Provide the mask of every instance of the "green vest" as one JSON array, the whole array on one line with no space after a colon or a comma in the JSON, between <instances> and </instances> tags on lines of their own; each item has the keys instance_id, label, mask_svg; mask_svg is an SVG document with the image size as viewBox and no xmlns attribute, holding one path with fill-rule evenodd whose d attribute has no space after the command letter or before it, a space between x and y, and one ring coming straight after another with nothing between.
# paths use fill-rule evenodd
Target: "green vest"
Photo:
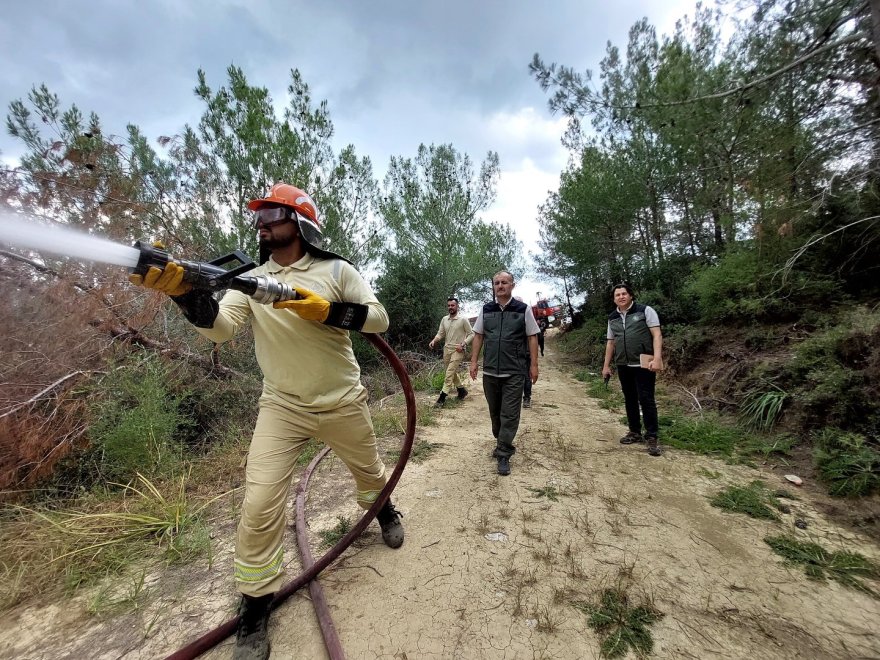
<instances>
[{"instance_id":1,"label":"green vest","mask_svg":"<svg viewBox=\"0 0 880 660\"><path fill-rule=\"evenodd\" d=\"M639 354L646 354L653 355L653 337L646 323L645 310L645 305L634 303L625 316L625 323L620 314L616 309L609 315L608 320L611 332L614 336L615 346L614 363L619 366L639 364Z\"/></svg>"},{"instance_id":2,"label":"green vest","mask_svg":"<svg viewBox=\"0 0 880 660\"><path fill-rule=\"evenodd\" d=\"M503 311L497 302L486 303L483 308L483 324L484 348L483 369L497 375L507 375L524 374L528 372L529 358L525 321L526 312L528 308L525 303L512 299Z\"/></svg>"}]
</instances>

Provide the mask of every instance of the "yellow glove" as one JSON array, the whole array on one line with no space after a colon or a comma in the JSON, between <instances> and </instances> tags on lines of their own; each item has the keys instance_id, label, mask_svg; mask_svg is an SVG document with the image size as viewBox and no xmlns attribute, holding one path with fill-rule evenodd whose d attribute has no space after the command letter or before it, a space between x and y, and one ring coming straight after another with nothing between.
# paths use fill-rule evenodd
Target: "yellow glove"
<instances>
[{"instance_id":1,"label":"yellow glove","mask_svg":"<svg viewBox=\"0 0 880 660\"><path fill-rule=\"evenodd\" d=\"M312 291L302 288L295 288L298 299L272 303L275 309L289 309L297 313L302 319L324 323L327 319L330 313L331 303Z\"/></svg>"},{"instance_id":2,"label":"yellow glove","mask_svg":"<svg viewBox=\"0 0 880 660\"><path fill-rule=\"evenodd\" d=\"M129 275L129 281L133 284L160 291L170 296L180 296L192 290L192 284L183 281L184 273L184 268L170 260L162 270L152 265L145 276L134 274Z\"/></svg>"}]
</instances>

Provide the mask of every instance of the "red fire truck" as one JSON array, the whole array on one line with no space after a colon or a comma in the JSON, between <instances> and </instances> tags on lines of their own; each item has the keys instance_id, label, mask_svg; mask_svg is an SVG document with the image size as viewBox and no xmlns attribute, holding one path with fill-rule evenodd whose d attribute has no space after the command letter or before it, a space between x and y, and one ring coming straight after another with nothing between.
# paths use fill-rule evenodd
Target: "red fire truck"
<instances>
[{"instance_id":1,"label":"red fire truck","mask_svg":"<svg viewBox=\"0 0 880 660\"><path fill-rule=\"evenodd\" d=\"M564 316L562 303L558 299L552 298L542 298L539 292L537 302L532 308L534 316L539 326L543 331L551 327L559 327L563 321Z\"/></svg>"}]
</instances>

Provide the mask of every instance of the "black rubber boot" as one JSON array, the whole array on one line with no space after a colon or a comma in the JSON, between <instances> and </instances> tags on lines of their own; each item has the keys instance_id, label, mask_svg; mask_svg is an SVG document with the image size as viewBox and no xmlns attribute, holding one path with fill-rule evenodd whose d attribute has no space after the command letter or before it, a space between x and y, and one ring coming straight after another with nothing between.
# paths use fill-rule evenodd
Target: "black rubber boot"
<instances>
[{"instance_id":1,"label":"black rubber boot","mask_svg":"<svg viewBox=\"0 0 880 660\"><path fill-rule=\"evenodd\" d=\"M399 548L404 543L404 530L400 519L403 515L393 505L389 499L377 514L377 519L382 530L382 537L384 542L388 547L395 548Z\"/></svg>"},{"instance_id":2,"label":"black rubber boot","mask_svg":"<svg viewBox=\"0 0 880 660\"><path fill-rule=\"evenodd\" d=\"M458 400L462 400L468 395L468 391L463 387L459 387L458 389L457 387L457 398Z\"/></svg>"},{"instance_id":3,"label":"black rubber boot","mask_svg":"<svg viewBox=\"0 0 880 660\"><path fill-rule=\"evenodd\" d=\"M268 660L270 653L270 645L268 637L268 621L270 613L270 606L275 594L270 594L260 597L243 596L239 611L240 618L236 635L236 644L232 660Z\"/></svg>"},{"instance_id":4,"label":"black rubber boot","mask_svg":"<svg viewBox=\"0 0 880 660\"><path fill-rule=\"evenodd\" d=\"M436 408L441 408L444 406L447 395L445 392L441 392L439 397L435 403L434 406Z\"/></svg>"}]
</instances>

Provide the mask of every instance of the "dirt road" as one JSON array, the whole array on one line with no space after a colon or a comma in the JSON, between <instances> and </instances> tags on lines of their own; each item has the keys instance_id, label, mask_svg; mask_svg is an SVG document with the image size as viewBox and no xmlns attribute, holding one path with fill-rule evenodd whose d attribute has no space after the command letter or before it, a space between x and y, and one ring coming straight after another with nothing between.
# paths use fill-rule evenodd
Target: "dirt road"
<instances>
[{"instance_id":1,"label":"dirt road","mask_svg":"<svg viewBox=\"0 0 880 660\"><path fill-rule=\"evenodd\" d=\"M600 639L574 602L596 602L603 588L620 587L634 603L647 602L665 615L651 627L656 658L847 658L880 656L880 601L834 582L809 581L799 567L787 568L763 541L765 535L791 532L832 549L846 548L877 559L880 554L875 544L824 519L804 496L794 501L780 522L760 521L711 507L707 499L725 486L764 478L773 488L782 486L777 475L672 449L659 458L647 456L643 445L620 446L620 413L603 410L584 394L584 386L559 367L550 343L530 410L524 410L510 477L496 475L487 407L478 381L465 401L440 412L437 425L418 429L418 439L441 445L425 463L408 465L394 496L405 517L406 543L396 552L383 547L376 525L321 578L348 658L438 659L599 658ZM0 630L0 656L22 658L151 658L163 656L231 615L235 601L229 572L233 516L214 532L220 546L210 567L191 567L149 577L144 586L155 594L147 607L119 618L100 620L83 615L86 596L54 607L16 611ZM310 603L303 591L287 601L272 618L273 658L326 658ZM311 532L332 526L337 516L357 514L346 493L330 486L346 482L338 460L333 460L317 475L308 506ZM205 656L222 659L231 655L231 641ZM807 522L807 530L794 529L795 516ZM292 535L287 558L296 556Z\"/></svg>"}]
</instances>

